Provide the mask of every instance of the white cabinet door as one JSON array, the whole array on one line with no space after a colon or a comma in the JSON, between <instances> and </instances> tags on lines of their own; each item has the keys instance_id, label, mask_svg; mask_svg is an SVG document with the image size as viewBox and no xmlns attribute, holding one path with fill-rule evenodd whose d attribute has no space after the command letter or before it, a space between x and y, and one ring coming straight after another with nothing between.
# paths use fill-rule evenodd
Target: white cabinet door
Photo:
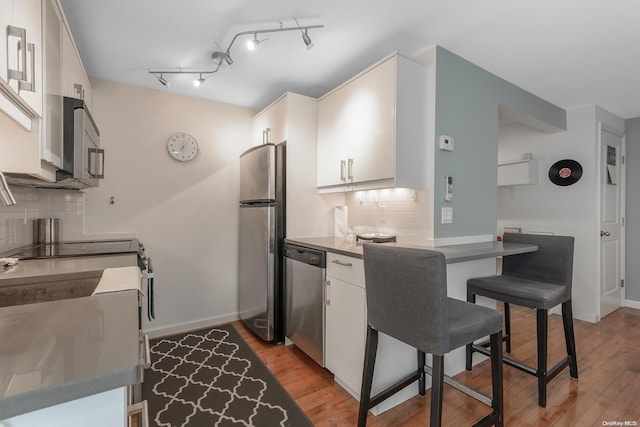
<instances>
[{"instance_id":1,"label":"white cabinet door","mask_svg":"<svg viewBox=\"0 0 640 427\"><path fill-rule=\"evenodd\" d=\"M57 168L62 168L63 150L63 99L62 76L62 57L64 25L62 17L55 0L44 0L43 5L43 45L45 50L44 61L45 76L44 81L45 96L44 101L43 134L41 140L42 149L41 154L42 160Z\"/></svg>"},{"instance_id":2,"label":"white cabinet door","mask_svg":"<svg viewBox=\"0 0 640 427\"><path fill-rule=\"evenodd\" d=\"M13 0L0 0L0 28L2 31L0 38L0 79L7 83L7 53L6 32L7 26L13 24Z\"/></svg>"},{"instance_id":3,"label":"white cabinet door","mask_svg":"<svg viewBox=\"0 0 640 427\"><path fill-rule=\"evenodd\" d=\"M318 104L318 186L322 187L387 179L392 179L394 175L395 129L395 55L348 82L320 100Z\"/></svg>"},{"instance_id":4,"label":"white cabinet door","mask_svg":"<svg viewBox=\"0 0 640 427\"><path fill-rule=\"evenodd\" d=\"M328 277L328 297L329 303L326 307L326 328L325 341L326 367L353 394L360 394L364 356L366 315L365 308L365 289L348 283L334 277Z\"/></svg>"},{"instance_id":5,"label":"white cabinet door","mask_svg":"<svg viewBox=\"0 0 640 427\"><path fill-rule=\"evenodd\" d=\"M286 94L259 113L254 117L252 129L252 141L253 145L260 145L266 142L277 144L287 139L287 96ZM263 131L268 133L263 136Z\"/></svg>"},{"instance_id":6,"label":"white cabinet door","mask_svg":"<svg viewBox=\"0 0 640 427\"><path fill-rule=\"evenodd\" d=\"M342 103L346 97L342 92L347 90L343 87L330 95L318 101L317 160L317 186L321 187L339 185L346 183L346 163L348 156L348 143L341 133L347 125L342 123L341 118L343 107Z\"/></svg>"},{"instance_id":7,"label":"white cabinet door","mask_svg":"<svg viewBox=\"0 0 640 427\"><path fill-rule=\"evenodd\" d=\"M43 102L42 79L43 67L42 62L43 54L41 8L41 0L19 0L14 2L14 26L26 29L26 62L20 66L26 71L25 81L21 83L15 82L10 82L22 99L35 111L37 115L42 116Z\"/></svg>"}]
</instances>

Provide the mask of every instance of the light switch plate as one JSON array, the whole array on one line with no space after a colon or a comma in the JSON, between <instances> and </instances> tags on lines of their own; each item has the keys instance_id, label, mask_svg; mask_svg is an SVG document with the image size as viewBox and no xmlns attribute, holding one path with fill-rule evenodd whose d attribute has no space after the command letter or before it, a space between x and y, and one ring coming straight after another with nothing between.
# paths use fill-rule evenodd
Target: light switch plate
<instances>
[{"instance_id":1,"label":"light switch plate","mask_svg":"<svg viewBox=\"0 0 640 427\"><path fill-rule=\"evenodd\" d=\"M441 219L441 223L444 224L450 224L453 222L452 213L452 207L442 207Z\"/></svg>"},{"instance_id":2,"label":"light switch plate","mask_svg":"<svg viewBox=\"0 0 640 427\"><path fill-rule=\"evenodd\" d=\"M454 149L454 141L453 137L446 135L440 135L439 140L439 146L440 150L451 151L455 150Z\"/></svg>"}]
</instances>

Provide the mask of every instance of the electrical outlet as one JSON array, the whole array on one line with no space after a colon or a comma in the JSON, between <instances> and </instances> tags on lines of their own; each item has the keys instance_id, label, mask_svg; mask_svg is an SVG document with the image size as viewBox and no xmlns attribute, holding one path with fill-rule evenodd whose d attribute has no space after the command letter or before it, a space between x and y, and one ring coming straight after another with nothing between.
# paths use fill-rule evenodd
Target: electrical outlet
<instances>
[{"instance_id":1,"label":"electrical outlet","mask_svg":"<svg viewBox=\"0 0 640 427\"><path fill-rule=\"evenodd\" d=\"M444 224L450 224L453 222L452 211L452 207L442 207L441 216L441 223Z\"/></svg>"}]
</instances>

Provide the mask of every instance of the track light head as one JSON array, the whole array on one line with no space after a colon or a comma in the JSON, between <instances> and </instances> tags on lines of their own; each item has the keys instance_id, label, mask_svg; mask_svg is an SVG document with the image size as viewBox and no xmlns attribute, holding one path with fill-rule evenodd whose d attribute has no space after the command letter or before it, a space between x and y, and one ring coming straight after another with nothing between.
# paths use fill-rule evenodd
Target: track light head
<instances>
[{"instance_id":1,"label":"track light head","mask_svg":"<svg viewBox=\"0 0 640 427\"><path fill-rule=\"evenodd\" d=\"M158 80L161 84L167 88L170 88L170 82L169 82L165 79L164 78L162 72L159 77L157 75Z\"/></svg>"},{"instance_id":2,"label":"track light head","mask_svg":"<svg viewBox=\"0 0 640 427\"><path fill-rule=\"evenodd\" d=\"M302 33L302 38L308 50L312 48L313 48L314 44L313 43L308 35L308 29L305 29L304 33Z\"/></svg>"},{"instance_id":3,"label":"track light head","mask_svg":"<svg viewBox=\"0 0 640 427\"><path fill-rule=\"evenodd\" d=\"M231 58L229 54L221 51L217 51L212 53L211 58L214 61L220 61L224 60L228 65L232 65L233 64L233 60Z\"/></svg>"},{"instance_id":4,"label":"track light head","mask_svg":"<svg viewBox=\"0 0 640 427\"><path fill-rule=\"evenodd\" d=\"M202 76L202 74L200 74L198 79L193 80L193 84L196 88L201 86L205 81L205 80Z\"/></svg>"}]
</instances>

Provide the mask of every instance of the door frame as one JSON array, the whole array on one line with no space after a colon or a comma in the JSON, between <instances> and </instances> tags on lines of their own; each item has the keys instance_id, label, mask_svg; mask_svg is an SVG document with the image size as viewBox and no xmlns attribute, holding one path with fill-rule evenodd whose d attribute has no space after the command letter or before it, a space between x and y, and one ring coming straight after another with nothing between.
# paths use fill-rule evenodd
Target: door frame
<instances>
[{"instance_id":1,"label":"door frame","mask_svg":"<svg viewBox=\"0 0 640 427\"><path fill-rule=\"evenodd\" d=\"M620 233L620 247L619 278L625 282L625 286L621 290L621 307L625 307L626 295L626 286L625 265L626 251L625 247L626 213L626 133L598 120L597 131L597 153L596 157L597 167L597 215L595 235L597 236L597 293L597 317L596 321L601 320L602 260L602 246L600 237L600 233L602 222L602 206L603 200L600 179L603 173L604 165L602 151L602 132L605 131L621 138L621 151L620 155L622 160L621 164L620 177L621 204L620 208L622 223Z\"/></svg>"}]
</instances>

